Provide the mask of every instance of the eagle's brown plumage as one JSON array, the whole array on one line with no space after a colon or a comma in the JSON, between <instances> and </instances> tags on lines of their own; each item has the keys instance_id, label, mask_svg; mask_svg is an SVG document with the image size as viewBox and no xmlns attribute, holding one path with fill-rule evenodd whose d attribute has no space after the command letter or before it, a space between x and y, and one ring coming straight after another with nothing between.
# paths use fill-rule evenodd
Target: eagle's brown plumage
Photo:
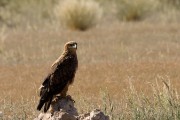
<instances>
[{"instance_id":1,"label":"eagle's brown plumage","mask_svg":"<svg viewBox=\"0 0 180 120\"><path fill-rule=\"evenodd\" d=\"M50 72L42 84L42 86L40 89L40 98L39 103L37 107L37 110L41 110L44 104L44 112L48 112L47 111L49 108L54 95L60 94L63 97L65 97L68 89L68 86L73 83L76 71L78 66L78 62L76 53L77 47L77 43L73 41L69 41L71 42L66 43L64 47L64 50L61 56L55 61L51 67L51 71Z\"/></svg>"}]
</instances>

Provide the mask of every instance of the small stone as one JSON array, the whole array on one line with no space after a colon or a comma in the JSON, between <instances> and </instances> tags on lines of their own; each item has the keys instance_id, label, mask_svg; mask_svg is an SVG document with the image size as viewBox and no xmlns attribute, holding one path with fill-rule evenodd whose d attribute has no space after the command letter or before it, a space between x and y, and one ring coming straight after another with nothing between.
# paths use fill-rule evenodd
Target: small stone
<instances>
[{"instance_id":1,"label":"small stone","mask_svg":"<svg viewBox=\"0 0 180 120\"><path fill-rule=\"evenodd\" d=\"M51 113L40 113L38 117L33 120L51 120Z\"/></svg>"},{"instance_id":2,"label":"small stone","mask_svg":"<svg viewBox=\"0 0 180 120\"><path fill-rule=\"evenodd\" d=\"M104 114L103 112L98 109L93 110L90 114L90 119L93 120L109 120L109 117L105 115Z\"/></svg>"},{"instance_id":3,"label":"small stone","mask_svg":"<svg viewBox=\"0 0 180 120\"><path fill-rule=\"evenodd\" d=\"M88 119L88 118L90 115L90 113L85 113L87 114L82 114L78 116L77 117L78 120L86 120L90 120L90 118Z\"/></svg>"},{"instance_id":4,"label":"small stone","mask_svg":"<svg viewBox=\"0 0 180 120\"><path fill-rule=\"evenodd\" d=\"M55 112L53 118L52 116L52 120L76 120L76 117L75 116L70 114L66 112L60 112L62 111L58 112Z\"/></svg>"}]
</instances>

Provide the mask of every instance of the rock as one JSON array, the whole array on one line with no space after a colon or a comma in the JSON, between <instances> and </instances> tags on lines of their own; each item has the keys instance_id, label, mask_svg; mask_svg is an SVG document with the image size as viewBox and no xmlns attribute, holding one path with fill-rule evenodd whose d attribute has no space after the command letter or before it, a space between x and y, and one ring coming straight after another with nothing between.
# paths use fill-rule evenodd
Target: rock
<instances>
[{"instance_id":1,"label":"rock","mask_svg":"<svg viewBox=\"0 0 180 120\"><path fill-rule=\"evenodd\" d=\"M98 109L93 110L92 112L84 114L78 116L78 120L109 120L109 117L105 115L104 114L103 112Z\"/></svg>"},{"instance_id":2,"label":"rock","mask_svg":"<svg viewBox=\"0 0 180 120\"><path fill-rule=\"evenodd\" d=\"M103 112L98 109L93 110L90 114L90 119L93 120L109 120L109 117L105 115L104 114Z\"/></svg>"},{"instance_id":3,"label":"rock","mask_svg":"<svg viewBox=\"0 0 180 120\"><path fill-rule=\"evenodd\" d=\"M58 112L54 112L54 113L51 117L51 113L40 113L40 115L38 116L39 117L33 120L77 120L77 118L75 116L68 113L64 111L60 111Z\"/></svg>"},{"instance_id":4,"label":"rock","mask_svg":"<svg viewBox=\"0 0 180 120\"><path fill-rule=\"evenodd\" d=\"M40 113L37 119L36 117L34 120L52 120L51 113Z\"/></svg>"},{"instance_id":5,"label":"rock","mask_svg":"<svg viewBox=\"0 0 180 120\"><path fill-rule=\"evenodd\" d=\"M60 111L61 109L68 113L72 115L78 116L78 114L77 110L74 106L74 102L71 97L71 96L68 95L66 98L62 98L56 101L53 101L51 106L51 110L55 112L56 111Z\"/></svg>"},{"instance_id":6,"label":"rock","mask_svg":"<svg viewBox=\"0 0 180 120\"><path fill-rule=\"evenodd\" d=\"M52 116L52 120L77 120L75 116L64 111L59 111L61 112L55 112L53 118Z\"/></svg>"},{"instance_id":7,"label":"rock","mask_svg":"<svg viewBox=\"0 0 180 120\"><path fill-rule=\"evenodd\" d=\"M77 117L78 120L87 120L85 119L89 120L90 118L89 119L90 113L85 113L87 114L82 114Z\"/></svg>"},{"instance_id":8,"label":"rock","mask_svg":"<svg viewBox=\"0 0 180 120\"><path fill-rule=\"evenodd\" d=\"M52 112L53 110L53 114L50 113L50 112L44 113L40 113L38 117L33 120L109 120L109 117L105 115L104 114L103 112L98 109L96 109L89 113L78 115L77 109L74 107L74 103L71 97L72 96L67 96L66 98L62 98L58 100L53 101L51 106L51 110L50 111Z\"/></svg>"}]
</instances>

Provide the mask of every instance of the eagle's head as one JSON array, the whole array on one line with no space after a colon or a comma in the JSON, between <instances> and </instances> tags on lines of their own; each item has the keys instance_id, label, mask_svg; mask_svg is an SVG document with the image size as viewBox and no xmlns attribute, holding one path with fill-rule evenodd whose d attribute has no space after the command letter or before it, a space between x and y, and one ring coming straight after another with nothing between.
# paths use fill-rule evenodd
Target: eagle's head
<instances>
[{"instance_id":1,"label":"eagle's head","mask_svg":"<svg viewBox=\"0 0 180 120\"><path fill-rule=\"evenodd\" d=\"M65 51L72 52L76 52L77 48L77 43L74 41L70 41L66 43L64 47Z\"/></svg>"}]
</instances>

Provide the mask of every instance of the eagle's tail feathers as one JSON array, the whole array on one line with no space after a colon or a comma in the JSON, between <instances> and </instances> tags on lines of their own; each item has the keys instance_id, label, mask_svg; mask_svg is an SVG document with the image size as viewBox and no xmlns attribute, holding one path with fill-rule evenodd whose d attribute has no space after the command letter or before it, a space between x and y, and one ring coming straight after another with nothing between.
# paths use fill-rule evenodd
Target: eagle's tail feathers
<instances>
[{"instance_id":1,"label":"eagle's tail feathers","mask_svg":"<svg viewBox=\"0 0 180 120\"><path fill-rule=\"evenodd\" d=\"M45 104L44 108L44 112L45 114L48 110L52 101L53 96L51 97L50 98Z\"/></svg>"},{"instance_id":2,"label":"eagle's tail feathers","mask_svg":"<svg viewBox=\"0 0 180 120\"><path fill-rule=\"evenodd\" d=\"M40 111L43 106L45 102L44 100L40 100L38 106L37 105L37 110L39 110Z\"/></svg>"}]
</instances>

